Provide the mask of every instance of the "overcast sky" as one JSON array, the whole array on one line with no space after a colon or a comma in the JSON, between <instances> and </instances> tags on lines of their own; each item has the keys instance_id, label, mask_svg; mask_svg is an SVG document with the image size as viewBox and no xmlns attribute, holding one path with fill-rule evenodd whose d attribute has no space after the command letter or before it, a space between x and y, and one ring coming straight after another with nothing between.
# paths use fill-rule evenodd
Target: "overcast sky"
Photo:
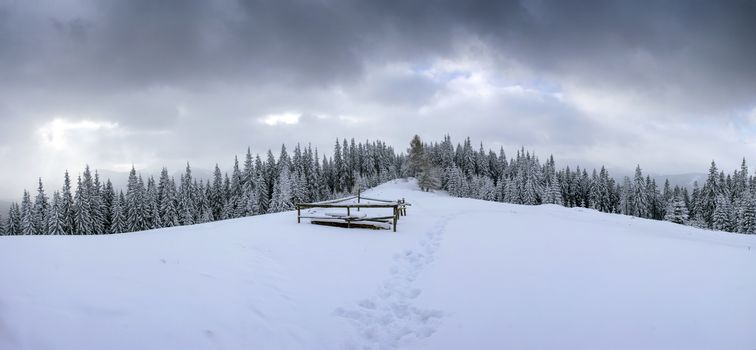
<instances>
[{"instance_id":1,"label":"overcast sky","mask_svg":"<svg viewBox=\"0 0 756 350\"><path fill-rule=\"evenodd\" d=\"M756 137L756 1L442 1L340 1L72 0L28 1L0 0L0 189L0 198L18 198L23 187L32 189L36 176L57 185L65 168L77 174L85 163L102 170L125 171L133 164L146 171L166 165L176 172L187 159L197 168L230 167L234 154L243 154L247 146L260 153L283 144L310 143L330 153L336 137L379 138L403 151L415 132L427 140L439 140L448 132L456 143L467 136L497 150L501 145L510 153L522 145L543 156L553 153L560 164L606 165L613 169L632 169L637 162L648 172L668 174L705 171L713 158L728 170L754 154Z\"/></svg>"}]
</instances>

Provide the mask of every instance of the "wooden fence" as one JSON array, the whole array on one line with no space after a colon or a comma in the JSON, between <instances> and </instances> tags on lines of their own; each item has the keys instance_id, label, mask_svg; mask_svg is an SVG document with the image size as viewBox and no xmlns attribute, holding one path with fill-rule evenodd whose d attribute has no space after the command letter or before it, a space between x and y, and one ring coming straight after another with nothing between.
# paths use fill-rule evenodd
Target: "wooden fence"
<instances>
[{"instance_id":1,"label":"wooden fence","mask_svg":"<svg viewBox=\"0 0 756 350\"><path fill-rule=\"evenodd\" d=\"M374 225L368 223L386 223L391 225L395 233L397 229L397 222L401 216L406 216L406 209L410 204L403 199L395 201L363 197L358 193L358 195L334 200L311 203L300 203L296 204L297 214L297 222L301 224L301 219L311 219L313 223L326 225L346 227L377 227ZM345 208L347 212L346 215L325 214L327 216L320 216L302 215L301 210L311 208ZM351 214L353 209L358 212L364 208L389 208L393 211L392 215L379 216L355 215ZM356 203L347 203L352 200L356 200ZM368 201L368 203L363 203L363 201Z\"/></svg>"}]
</instances>

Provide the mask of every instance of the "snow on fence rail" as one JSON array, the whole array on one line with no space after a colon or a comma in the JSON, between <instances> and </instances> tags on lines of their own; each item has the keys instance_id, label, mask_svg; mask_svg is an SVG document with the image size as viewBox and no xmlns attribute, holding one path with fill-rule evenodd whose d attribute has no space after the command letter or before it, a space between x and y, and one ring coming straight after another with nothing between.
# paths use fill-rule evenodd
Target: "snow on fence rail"
<instances>
[{"instance_id":1,"label":"snow on fence rail","mask_svg":"<svg viewBox=\"0 0 756 350\"><path fill-rule=\"evenodd\" d=\"M310 203L296 203L297 215L297 222L301 224L301 219L311 219L311 223L316 224L352 228L385 228L376 224L381 223L390 225L396 233L398 219L402 216L406 216L406 207L410 205L404 198L394 201L364 197L358 192L357 196L352 196L333 200ZM372 209L389 208L393 211L392 215L385 215L369 216L365 213L352 214L352 208L359 212L362 209ZM339 213L329 212L319 215L302 215L302 209L327 209L334 208L346 209L346 213ZM356 203L348 202L356 199Z\"/></svg>"}]
</instances>

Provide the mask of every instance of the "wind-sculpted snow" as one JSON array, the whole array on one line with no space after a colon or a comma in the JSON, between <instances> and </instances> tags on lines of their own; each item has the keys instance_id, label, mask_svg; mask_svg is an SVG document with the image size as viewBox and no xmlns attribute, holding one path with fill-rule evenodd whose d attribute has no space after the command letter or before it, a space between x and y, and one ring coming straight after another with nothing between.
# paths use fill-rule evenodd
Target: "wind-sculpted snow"
<instances>
[{"instance_id":1,"label":"wind-sculpted snow","mask_svg":"<svg viewBox=\"0 0 756 350\"><path fill-rule=\"evenodd\" d=\"M398 232L338 228L296 223L295 213L289 212L191 226L106 236L0 236L0 349L529 349L560 348L601 349L756 349L756 237L697 229L680 225L552 205L522 206L459 198L419 191L413 182L398 180L370 190L365 196L391 199L406 198L412 205L398 223Z\"/></svg>"}]
</instances>

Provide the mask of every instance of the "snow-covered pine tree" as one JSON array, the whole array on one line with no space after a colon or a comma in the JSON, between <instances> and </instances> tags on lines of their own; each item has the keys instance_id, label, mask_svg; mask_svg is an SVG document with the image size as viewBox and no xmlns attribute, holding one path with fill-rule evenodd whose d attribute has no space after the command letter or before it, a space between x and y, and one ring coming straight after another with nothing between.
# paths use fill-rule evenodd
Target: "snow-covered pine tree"
<instances>
[{"instance_id":1,"label":"snow-covered pine tree","mask_svg":"<svg viewBox=\"0 0 756 350\"><path fill-rule=\"evenodd\" d=\"M447 170L448 173L447 178L447 190L450 195L457 197L465 197L468 195L466 179L462 172L460 168L455 165Z\"/></svg>"},{"instance_id":2,"label":"snow-covered pine tree","mask_svg":"<svg viewBox=\"0 0 756 350\"><path fill-rule=\"evenodd\" d=\"M268 150L266 163L265 161L264 166L265 182L268 189L267 193L268 197L267 198L269 204L272 197L273 192L273 187L275 182L279 175L277 168L277 163L273 154L271 150Z\"/></svg>"},{"instance_id":3,"label":"snow-covered pine tree","mask_svg":"<svg viewBox=\"0 0 756 350\"><path fill-rule=\"evenodd\" d=\"M632 183L629 177L625 176L623 178L623 182L621 186L620 199L620 213L626 215L632 216L634 212L633 203L632 197L633 189Z\"/></svg>"},{"instance_id":4,"label":"snow-covered pine tree","mask_svg":"<svg viewBox=\"0 0 756 350\"><path fill-rule=\"evenodd\" d=\"M280 153L278 161L276 165L279 173L285 168L291 173L292 169L292 162L288 154L285 144L282 144Z\"/></svg>"},{"instance_id":5,"label":"snow-covered pine tree","mask_svg":"<svg viewBox=\"0 0 756 350\"><path fill-rule=\"evenodd\" d=\"M178 205L177 207L179 215L179 220L182 225L191 225L195 223L195 217L196 207L195 198L193 198L194 192L191 168L188 162L187 164L185 173L181 178L181 182L178 197Z\"/></svg>"},{"instance_id":6,"label":"snow-covered pine tree","mask_svg":"<svg viewBox=\"0 0 756 350\"><path fill-rule=\"evenodd\" d=\"M223 188L223 176L221 171L217 163L216 163L213 175L212 189L211 190L212 195L210 199L211 207L213 211L213 216L216 218L221 218L222 213L225 202L225 196Z\"/></svg>"},{"instance_id":7,"label":"snow-covered pine tree","mask_svg":"<svg viewBox=\"0 0 756 350\"><path fill-rule=\"evenodd\" d=\"M522 193L520 190L518 182L521 182L522 175L521 175L510 178L505 184L505 188L504 189L505 193L504 198L504 202L516 204L522 204Z\"/></svg>"},{"instance_id":8,"label":"snow-covered pine tree","mask_svg":"<svg viewBox=\"0 0 756 350\"><path fill-rule=\"evenodd\" d=\"M307 190L306 186L304 173L300 170L296 170L291 177L291 202L296 204L297 203L302 203L307 202ZM358 178L361 179L361 177Z\"/></svg>"},{"instance_id":9,"label":"snow-covered pine tree","mask_svg":"<svg viewBox=\"0 0 756 350\"><path fill-rule=\"evenodd\" d=\"M598 194L597 202L595 206L599 211L606 212L612 212L612 183L609 176L607 171L603 165L599 171L598 182L596 186Z\"/></svg>"},{"instance_id":10,"label":"snow-covered pine tree","mask_svg":"<svg viewBox=\"0 0 756 350\"><path fill-rule=\"evenodd\" d=\"M255 197L257 200L257 205L258 213L263 214L268 212L268 208L270 204L268 199L269 195L265 181L266 181L262 172L260 172L255 179L255 187L254 185L255 193Z\"/></svg>"},{"instance_id":11,"label":"snow-covered pine tree","mask_svg":"<svg viewBox=\"0 0 756 350\"><path fill-rule=\"evenodd\" d=\"M349 148L346 139L343 139L343 145L342 149L343 153L343 160L341 166L338 170L339 179L338 180L342 185L343 192L347 193L351 193L353 183L351 177L350 162Z\"/></svg>"},{"instance_id":12,"label":"snow-covered pine tree","mask_svg":"<svg viewBox=\"0 0 756 350\"><path fill-rule=\"evenodd\" d=\"M424 146L419 136L418 135L414 135L410 143L410 147L408 150L408 176L416 177L423 171L423 167L426 163Z\"/></svg>"},{"instance_id":13,"label":"snow-covered pine tree","mask_svg":"<svg viewBox=\"0 0 756 350\"><path fill-rule=\"evenodd\" d=\"M33 222L35 234L46 234L47 224L47 215L49 208L48 198L44 190L43 184L41 178L38 178L38 185L37 194L34 201L33 210Z\"/></svg>"},{"instance_id":14,"label":"snow-covered pine tree","mask_svg":"<svg viewBox=\"0 0 756 350\"><path fill-rule=\"evenodd\" d=\"M161 217L161 221L164 227L172 227L180 225L178 209L177 208L177 192L175 182L173 178L166 180L163 197L160 203Z\"/></svg>"},{"instance_id":15,"label":"snow-covered pine tree","mask_svg":"<svg viewBox=\"0 0 756 350\"><path fill-rule=\"evenodd\" d=\"M750 197L745 200L746 203L744 207L739 228L741 233L750 234L756 234L756 200L754 197Z\"/></svg>"},{"instance_id":16,"label":"snow-covered pine tree","mask_svg":"<svg viewBox=\"0 0 756 350\"><path fill-rule=\"evenodd\" d=\"M287 168L283 168L279 174L279 178L275 181L273 195L269 210L272 213L291 210L295 207L291 201L291 181L288 170Z\"/></svg>"},{"instance_id":17,"label":"snow-covered pine tree","mask_svg":"<svg viewBox=\"0 0 756 350\"><path fill-rule=\"evenodd\" d=\"M6 235L18 235L22 234L21 215L21 211L17 203L12 203L9 210L7 222L6 227Z\"/></svg>"},{"instance_id":18,"label":"snow-covered pine tree","mask_svg":"<svg viewBox=\"0 0 756 350\"><path fill-rule=\"evenodd\" d=\"M147 219L147 224L151 229L155 229L164 227L162 221L159 203L158 202L158 190L154 180L151 176L148 180L147 185L145 196Z\"/></svg>"},{"instance_id":19,"label":"snow-covered pine tree","mask_svg":"<svg viewBox=\"0 0 756 350\"><path fill-rule=\"evenodd\" d=\"M92 230L93 234L100 234L104 233L105 217L106 208L102 199L102 190L98 172L96 170L93 180L89 186L90 196L90 210L92 217L92 221L93 225ZM85 169L85 174L89 173L89 168L87 165Z\"/></svg>"},{"instance_id":20,"label":"snow-covered pine tree","mask_svg":"<svg viewBox=\"0 0 756 350\"><path fill-rule=\"evenodd\" d=\"M717 196L716 206L712 215L712 228L716 230L726 231L730 231L732 228L732 223L731 219L732 215L731 207L728 200L721 194Z\"/></svg>"},{"instance_id":21,"label":"snow-covered pine tree","mask_svg":"<svg viewBox=\"0 0 756 350\"><path fill-rule=\"evenodd\" d=\"M664 210L660 209L661 204L659 199L660 195L654 179L651 179L649 175L646 178L646 196L648 200L648 217L657 220L662 220L663 218L662 211Z\"/></svg>"},{"instance_id":22,"label":"snow-covered pine tree","mask_svg":"<svg viewBox=\"0 0 756 350\"><path fill-rule=\"evenodd\" d=\"M697 206L697 209L700 213L703 219L709 227L713 227L713 215L718 203L718 196L723 193L720 187L720 182L716 165L714 161L712 161L706 183L704 185L701 190L699 197L699 202Z\"/></svg>"},{"instance_id":23,"label":"snow-covered pine tree","mask_svg":"<svg viewBox=\"0 0 756 350\"><path fill-rule=\"evenodd\" d=\"M667 210L670 204L674 199L674 195L671 188L670 184L669 179L665 179L665 181L660 200L661 209L661 213L662 217L666 217Z\"/></svg>"},{"instance_id":24,"label":"snow-covered pine tree","mask_svg":"<svg viewBox=\"0 0 756 350\"><path fill-rule=\"evenodd\" d=\"M419 160L413 160L421 163L417 165L420 169L416 174L418 184L422 191L429 191L440 188L441 183L441 179L440 171L437 167L433 166L430 158L430 154L423 153L423 154ZM421 145L420 152L424 152ZM493 194L493 188L491 188L491 194ZM413 137L413 144L415 140Z\"/></svg>"},{"instance_id":25,"label":"snow-covered pine tree","mask_svg":"<svg viewBox=\"0 0 756 350\"><path fill-rule=\"evenodd\" d=\"M478 189L477 198L482 200L493 201L496 197L495 186L493 182L489 176L483 175L477 175L477 185Z\"/></svg>"},{"instance_id":26,"label":"snow-covered pine tree","mask_svg":"<svg viewBox=\"0 0 756 350\"><path fill-rule=\"evenodd\" d=\"M686 224L689 218L688 209L681 197L677 196L672 198L669 202L666 209L666 213L663 220L679 224Z\"/></svg>"},{"instance_id":27,"label":"snow-covered pine tree","mask_svg":"<svg viewBox=\"0 0 756 350\"><path fill-rule=\"evenodd\" d=\"M24 190L21 207L21 235L32 235L37 234L37 230L35 226L35 221L33 209L33 205L28 191Z\"/></svg>"},{"instance_id":28,"label":"snow-covered pine tree","mask_svg":"<svg viewBox=\"0 0 756 350\"><path fill-rule=\"evenodd\" d=\"M66 169L64 177L64 183L61 194L61 211L63 218L63 229L66 234L72 234L75 232L74 211L73 207L74 203L71 187L69 172Z\"/></svg>"},{"instance_id":29,"label":"snow-covered pine tree","mask_svg":"<svg viewBox=\"0 0 756 350\"><path fill-rule=\"evenodd\" d=\"M197 193L197 199L199 215L198 223L205 223L210 222L214 220L210 197L211 191L211 186L209 180L206 185L201 182L196 193ZM235 214L234 217L241 217Z\"/></svg>"},{"instance_id":30,"label":"snow-covered pine tree","mask_svg":"<svg viewBox=\"0 0 756 350\"><path fill-rule=\"evenodd\" d=\"M110 233L110 225L112 225L112 218L113 202L115 198L115 191L111 182L110 179L107 179L104 187L101 194L101 199L103 207L104 220L103 222L102 233Z\"/></svg>"},{"instance_id":31,"label":"snow-covered pine tree","mask_svg":"<svg viewBox=\"0 0 756 350\"><path fill-rule=\"evenodd\" d=\"M73 233L79 235L93 234L92 230L92 219L90 209L91 207L89 194L83 183L80 175L77 179L77 186L74 198L73 211L75 227Z\"/></svg>"},{"instance_id":32,"label":"snow-covered pine tree","mask_svg":"<svg viewBox=\"0 0 756 350\"><path fill-rule=\"evenodd\" d=\"M46 225L46 229L45 233L52 235L61 235L65 234L63 227L63 216L61 210L61 198L59 192L55 191L46 216L47 220Z\"/></svg>"},{"instance_id":33,"label":"snow-covered pine tree","mask_svg":"<svg viewBox=\"0 0 756 350\"><path fill-rule=\"evenodd\" d=\"M257 191L253 189L247 192L246 204L246 209L245 211L247 216L256 215L260 214L261 210L259 206L259 201L257 197Z\"/></svg>"},{"instance_id":34,"label":"snow-covered pine tree","mask_svg":"<svg viewBox=\"0 0 756 350\"><path fill-rule=\"evenodd\" d=\"M137 176L134 166L132 167L129 176L125 201L125 208L124 212L126 217L126 232L130 232L146 230L149 227L147 219L147 204L145 198L145 191L144 183L141 176Z\"/></svg>"},{"instance_id":35,"label":"snow-covered pine tree","mask_svg":"<svg viewBox=\"0 0 756 350\"><path fill-rule=\"evenodd\" d=\"M541 177L539 168L535 162L531 160L525 165L524 184L522 198L523 204L530 205L536 205L541 203L542 193L543 191L540 178Z\"/></svg>"},{"instance_id":36,"label":"snow-covered pine tree","mask_svg":"<svg viewBox=\"0 0 756 350\"><path fill-rule=\"evenodd\" d=\"M543 203L548 204L553 204L562 205L563 201L562 202L561 187L559 181L556 175L552 174L551 178L548 182L548 186L545 192Z\"/></svg>"},{"instance_id":37,"label":"snow-covered pine tree","mask_svg":"<svg viewBox=\"0 0 756 350\"><path fill-rule=\"evenodd\" d=\"M471 141L469 137L467 137L464 142L461 151L460 167L461 167L464 173L468 178L475 173L475 153L471 145Z\"/></svg>"},{"instance_id":38,"label":"snow-covered pine tree","mask_svg":"<svg viewBox=\"0 0 756 350\"><path fill-rule=\"evenodd\" d=\"M643 176L639 165L635 169L635 174L632 186L630 201L631 215L643 218L649 217L649 196L647 191L646 181Z\"/></svg>"},{"instance_id":39,"label":"snow-covered pine tree","mask_svg":"<svg viewBox=\"0 0 756 350\"><path fill-rule=\"evenodd\" d=\"M113 206L112 213L113 211L112 221L109 233L122 233L127 232L127 222L125 211L126 201L123 192L119 192L119 194L113 201Z\"/></svg>"},{"instance_id":40,"label":"snow-covered pine tree","mask_svg":"<svg viewBox=\"0 0 756 350\"><path fill-rule=\"evenodd\" d=\"M236 218L239 212L238 208L241 204L243 196L243 192L242 183L243 182L242 175L237 157L235 155L234 160L234 164L230 180L230 184L228 200L225 205L228 207L225 211L226 211L227 218Z\"/></svg>"}]
</instances>

